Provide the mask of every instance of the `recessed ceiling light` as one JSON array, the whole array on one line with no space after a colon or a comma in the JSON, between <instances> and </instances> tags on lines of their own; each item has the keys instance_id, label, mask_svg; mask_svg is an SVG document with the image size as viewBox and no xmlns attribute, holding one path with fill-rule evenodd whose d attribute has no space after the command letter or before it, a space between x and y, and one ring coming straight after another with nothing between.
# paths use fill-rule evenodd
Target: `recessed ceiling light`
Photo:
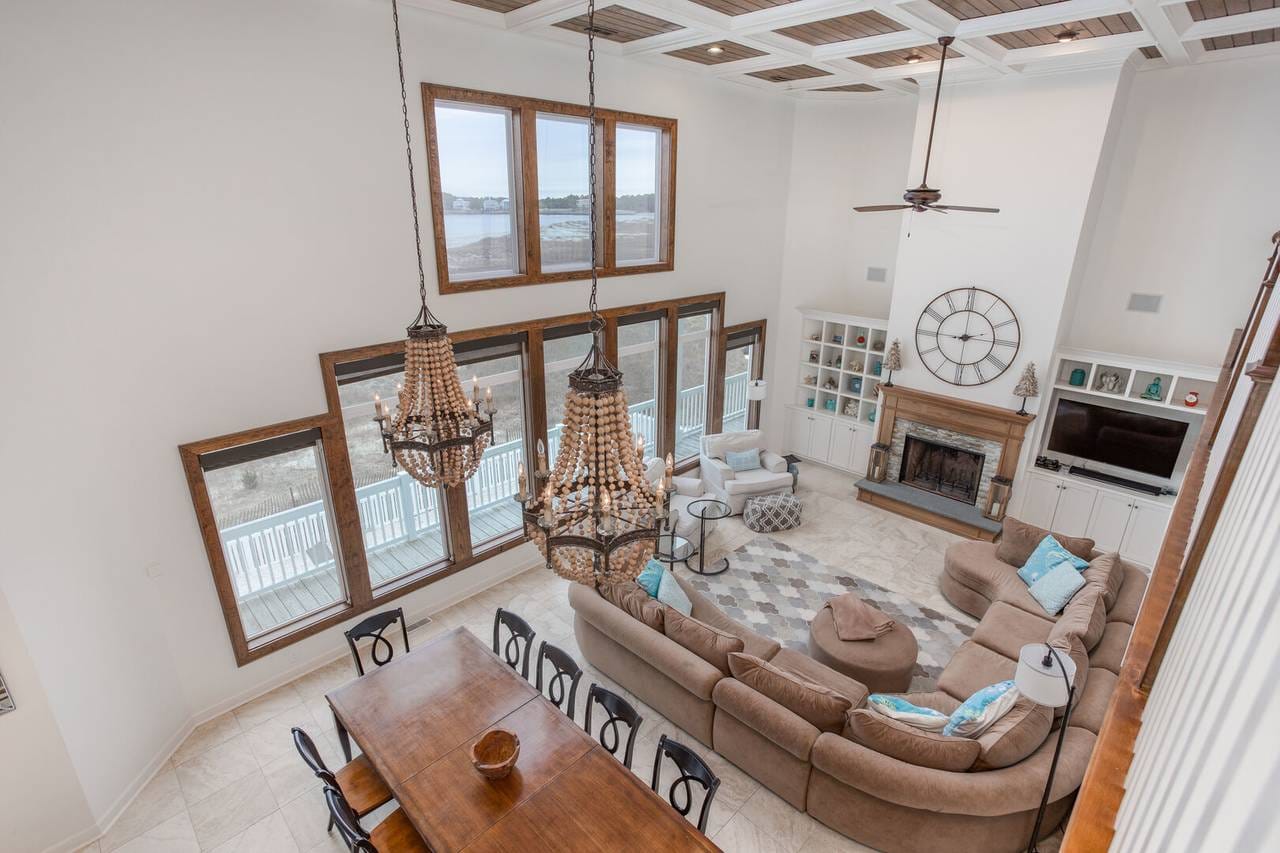
<instances>
[{"instance_id":1,"label":"recessed ceiling light","mask_svg":"<svg viewBox=\"0 0 1280 853\"><path fill-rule=\"evenodd\" d=\"M915 64L920 62L923 58L921 55L912 53L906 57L906 62L909 64Z\"/></svg>"},{"instance_id":2,"label":"recessed ceiling light","mask_svg":"<svg viewBox=\"0 0 1280 853\"><path fill-rule=\"evenodd\" d=\"M712 45L706 49L709 54L718 55L724 52L724 48L719 45Z\"/></svg>"},{"instance_id":3,"label":"recessed ceiling light","mask_svg":"<svg viewBox=\"0 0 1280 853\"><path fill-rule=\"evenodd\" d=\"M1056 40L1060 43L1068 43L1074 41L1078 36L1078 32L1073 30L1064 30L1055 35Z\"/></svg>"}]
</instances>

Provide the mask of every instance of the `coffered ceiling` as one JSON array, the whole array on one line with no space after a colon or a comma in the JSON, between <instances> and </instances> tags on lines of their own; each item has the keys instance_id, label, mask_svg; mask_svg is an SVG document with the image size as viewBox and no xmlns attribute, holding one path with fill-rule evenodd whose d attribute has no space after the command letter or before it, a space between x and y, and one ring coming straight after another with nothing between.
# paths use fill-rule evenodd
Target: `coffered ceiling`
<instances>
[{"instance_id":1,"label":"coffered ceiling","mask_svg":"<svg viewBox=\"0 0 1280 853\"><path fill-rule=\"evenodd\" d=\"M1252 54L1280 53L1280 0L897 0L618 0L598 0L596 19L598 49L744 85L812 99L872 99L916 91L916 79L935 75L941 53L936 41L941 34L957 37L948 55L948 78L967 79L1041 73L1120 62L1137 51L1141 62L1184 65ZM586 28L586 0L400 0L406 4L533 36L581 44Z\"/></svg>"}]
</instances>

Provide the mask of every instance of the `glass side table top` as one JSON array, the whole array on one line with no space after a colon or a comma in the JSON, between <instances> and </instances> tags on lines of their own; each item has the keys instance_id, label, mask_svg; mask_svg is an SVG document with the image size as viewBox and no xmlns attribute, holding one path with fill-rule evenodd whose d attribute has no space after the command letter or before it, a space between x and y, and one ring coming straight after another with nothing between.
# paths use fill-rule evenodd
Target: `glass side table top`
<instances>
[{"instance_id":1,"label":"glass side table top","mask_svg":"<svg viewBox=\"0 0 1280 853\"><path fill-rule=\"evenodd\" d=\"M687 560L694 552L693 543L681 535L670 533L660 534L657 540L656 558L663 562L673 563Z\"/></svg>"},{"instance_id":2,"label":"glass side table top","mask_svg":"<svg viewBox=\"0 0 1280 853\"><path fill-rule=\"evenodd\" d=\"M689 504L688 511L692 516L704 520L715 520L727 517L730 513L730 505L715 499L700 499Z\"/></svg>"}]
</instances>

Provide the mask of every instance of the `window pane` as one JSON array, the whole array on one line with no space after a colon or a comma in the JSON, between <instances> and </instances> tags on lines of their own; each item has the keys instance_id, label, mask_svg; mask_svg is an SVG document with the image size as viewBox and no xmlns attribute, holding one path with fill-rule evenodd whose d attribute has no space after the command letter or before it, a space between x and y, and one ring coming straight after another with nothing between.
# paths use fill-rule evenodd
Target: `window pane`
<instances>
[{"instance_id":1,"label":"window pane","mask_svg":"<svg viewBox=\"0 0 1280 853\"><path fill-rule=\"evenodd\" d=\"M657 397L659 370L659 319L620 326L618 330L618 367L623 371L623 383L627 396L634 436L645 438L647 456L657 455L658 413Z\"/></svg>"},{"instance_id":2,"label":"window pane","mask_svg":"<svg viewBox=\"0 0 1280 853\"><path fill-rule=\"evenodd\" d=\"M556 339L544 340L545 389L548 436L548 466L553 465L558 448L564 413L564 402L568 386L568 374L582 362L590 348L592 339L589 332Z\"/></svg>"},{"instance_id":3,"label":"window pane","mask_svg":"<svg viewBox=\"0 0 1280 853\"><path fill-rule=\"evenodd\" d=\"M515 178L512 162L512 119L510 110L442 102L435 105L436 130L449 276L460 280L516 274L519 270Z\"/></svg>"},{"instance_id":4,"label":"window pane","mask_svg":"<svg viewBox=\"0 0 1280 853\"><path fill-rule=\"evenodd\" d=\"M710 313L679 318L679 345L677 361L677 385L678 393L676 417L676 460L682 460L698 455L700 440L704 432L707 407L707 381L709 361Z\"/></svg>"},{"instance_id":5,"label":"window pane","mask_svg":"<svg viewBox=\"0 0 1280 853\"><path fill-rule=\"evenodd\" d=\"M365 379L340 386L339 391L371 585L376 588L395 582L428 565L443 561L447 556L439 490L425 487L400 468L392 469L391 456L384 452L379 430L373 419L373 401L375 393L394 408L398 389L403 380L403 371L385 376Z\"/></svg>"},{"instance_id":6,"label":"window pane","mask_svg":"<svg viewBox=\"0 0 1280 853\"><path fill-rule=\"evenodd\" d=\"M618 124L616 131L616 174L615 183L616 205L616 256L618 265L652 263L661 261L661 230L658 225L661 220L661 166L662 132L655 128Z\"/></svg>"},{"instance_id":7,"label":"window pane","mask_svg":"<svg viewBox=\"0 0 1280 853\"><path fill-rule=\"evenodd\" d=\"M523 527L521 512L516 502L518 466L524 461L523 360L516 354L458 366L458 373L468 394L472 393L473 379L478 383L483 398L484 389L491 389L497 409L491 444L485 451L478 470L466 483L469 522L473 551L478 551L484 543L500 538Z\"/></svg>"},{"instance_id":8,"label":"window pane","mask_svg":"<svg viewBox=\"0 0 1280 853\"><path fill-rule=\"evenodd\" d=\"M207 471L204 475L244 633L249 641L347 600L325 482L321 447L318 443Z\"/></svg>"},{"instance_id":9,"label":"window pane","mask_svg":"<svg viewBox=\"0 0 1280 853\"><path fill-rule=\"evenodd\" d=\"M727 349L726 354L724 398L722 428L724 432L742 431L748 428L748 416L747 383L751 379L756 349L754 344Z\"/></svg>"},{"instance_id":10,"label":"window pane","mask_svg":"<svg viewBox=\"0 0 1280 853\"><path fill-rule=\"evenodd\" d=\"M590 265L590 188L588 138L588 122L584 119L539 113L536 119L538 196L539 200L539 235L543 270L588 269Z\"/></svg>"}]
</instances>

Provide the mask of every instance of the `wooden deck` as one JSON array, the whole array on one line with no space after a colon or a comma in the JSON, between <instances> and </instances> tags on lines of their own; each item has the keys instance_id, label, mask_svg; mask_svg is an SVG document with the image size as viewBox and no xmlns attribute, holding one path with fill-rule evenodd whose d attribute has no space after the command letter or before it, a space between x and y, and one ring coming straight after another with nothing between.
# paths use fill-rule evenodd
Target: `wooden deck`
<instances>
[{"instance_id":1,"label":"wooden deck","mask_svg":"<svg viewBox=\"0 0 1280 853\"><path fill-rule=\"evenodd\" d=\"M247 637L252 637L271 631L286 623L344 600L346 596L336 567L318 571L241 600L239 610ZM436 527L423 532L421 536L367 554L372 585L375 589L446 557L440 530ZM513 499L471 514L471 530L473 547L509 533L521 525L519 508Z\"/></svg>"}]
</instances>

